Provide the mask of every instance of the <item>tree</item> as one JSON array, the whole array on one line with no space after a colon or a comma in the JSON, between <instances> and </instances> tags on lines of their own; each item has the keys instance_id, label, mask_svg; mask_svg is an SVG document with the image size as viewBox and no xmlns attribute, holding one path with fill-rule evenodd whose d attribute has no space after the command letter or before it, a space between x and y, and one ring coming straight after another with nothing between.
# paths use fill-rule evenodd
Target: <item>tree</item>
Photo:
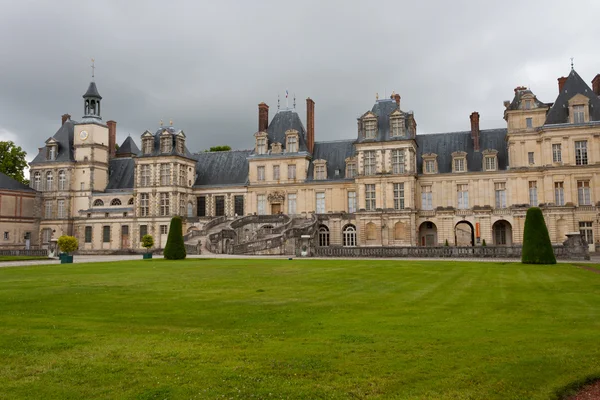
<instances>
[{"instance_id":1,"label":"tree","mask_svg":"<svg viewBox=\"0 0 600 400\"><path fill-rule=\"evenodd\" d=\"M482 246L485 246L483 247L487 246L486 241L484 238L482 241Z\"/></svg>"},{"instance_id":2,"label":"tree","mask_svg":"<svg viewBox=\"0 0 600 400\"><path fill-rule=\"evenodd\" d=\"M216 146L210 147L210 152L211 152L230 151L231 147L227 145L219 145L221 146Z\"/></svg>"},{"instance_id":3,"label":"tree","mask_svg":"<svg viewBox=\"0 0 600 400\"><path fill-rule=\"evenodd\" d=\"M154 240L152 236L148 234L147 234L142 237L142 247L146 248L148 253L150 248L154 246Z\"/></svg>"},{"instance_id":4,"label":"tree","mask_svg":"<svg viewBox=\"0 0 600 400\"><path fill-rule=\"evenodd\" d=\"M524 229L522 255L521 263L528 264L556 264L556 260L548 232L541 209L537 207L530 207L527 211Z\"/></svg>"},{"instance_id":5,"label":"tree","mask_svg":"<svg viewBox=\"0 0 600 400\"><path fill-rule=\"evenodd\" d=\"M64 253L69 253L77 250L78 248L78 242L76 238L72 236L62 235L64 236L59 237L58 241L57 242L59 249Z\"/></svg>"},{"instance_id":6,"label":"tree","mask_svg":"<svg viewBox=\"0 0 600 400\"><path fill-rule=\"evenodd\" d=\"M26 159L26 152L20 147L15 145L15 143L11 141L0 141L0 171L10 177L28 186L29 182L24 176L24 171L28 166Z\"/></svg>"},{"instance_id":7,"label":"tree","mask_svg":"<svg viewBox=\"0 0 600 400\"><path fill-rule=\"evenodd\" d=\"M177 260L186 258L186 253L185 246L183 238L182 229L182 219L178 216L174 216L171 221L166 245L163 253L165 259Z\"/></svg>"}]
</instances>

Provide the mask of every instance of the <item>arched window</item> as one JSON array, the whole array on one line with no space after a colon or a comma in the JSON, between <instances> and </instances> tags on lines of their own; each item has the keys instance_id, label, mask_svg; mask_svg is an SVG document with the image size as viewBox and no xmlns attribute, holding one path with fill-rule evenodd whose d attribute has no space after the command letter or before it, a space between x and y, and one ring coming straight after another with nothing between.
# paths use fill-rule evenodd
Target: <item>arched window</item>
<instances>
[{"instance_id":1,"label":"arched window","mask_svg":"<svg viewBox=\"0 0 600 400\"><path fill-rule=\"evenodd\" d=\"M133 205L134 203L134 199L132 198L130 198L128 202L128 205Z\"/></svg>"},{"instance_id":2,"label":"arched window","mask_svg":"<svg viewBox=\"0 0 600 400\"><path fill-rule=\"evenodd\" d=\"M122 204L121 201L117 198L116 198L112 200L110 204L112 206L118 206Z\"/></svg>"},{"instance_id":3,"label":"arched window","mask_svg":"<svg viewBox=\"0 0 600 400\"><path fill-rule=\"evenodd\" d=\"M376 240L377 238L377 229L375 224L371 222L368 222L366 226L366 236L367 240Z\"/></svg>"},{"instance_id":4,"label":"arched window","mask_svg":"<svg viewBox=\"0 0 600 400\"><path fill-rule=\"evenodd\" d=\"M401 222L397 222L394 226L394 239L397 240L404 240L406 236L406 229L405 224Z\"/></svg>"},{"instance_id":5,"label":"arched window","mask_svg":"<svg viewBox=\"0 0 600 400\"><path fill-rule=\"evenodd\" d=\"M93 206L104 206L104 202L100 199L98 199L94 201Z\"/></svg>"},{"instance_id":6,"label":"arched window","mask_svg":"<svg viewBox=\"0 0 600 400\"><path fill-rule=\"evenodd\" d=\"M330 234L329 229L325 226L323 225L319 227L318 234L318 242L320 247L328 247L330 244Z\"/></svg>"},{"instance_id":7,"label":"arched window","mask_svg":"<svg viewBox=\"0 0 600 400\"><path fill-rule=\"evenodd\" d=\"M51 191L53 187L53 175L51 171L48 171L46 174L46 191Z\"/></svg>"},{"instance_id":8,"label":"arched window","mask_svg":"<svg viewBox=\"0 0 600 400\"><path fill-rule=\"evenodd\" d=\"M33 189L40 191L41 189L41 173L39 172L35 172L33 182Z\"/></svg>"},{"instance_id":9,"label":"arched window","mask_svg":"<svg viewBox=\"0 0 600 400\"><path fill-rule=\"evenodd\" d=\"M60 170L58 174L58 186L59 190L66 190L66 174L64 170Z\"/></svg>"},{"instance_id":10,"label":"arched window","mask_svg":"<svg viewBox=\"0 0 600 400\"><path fill-rule=\"evenodd\" d=\"M346 247L355 247L356 245L356 230L355 226L350 224L351 225L346 225L343 229L343 246Z\"/></svg>"}]
</instances>

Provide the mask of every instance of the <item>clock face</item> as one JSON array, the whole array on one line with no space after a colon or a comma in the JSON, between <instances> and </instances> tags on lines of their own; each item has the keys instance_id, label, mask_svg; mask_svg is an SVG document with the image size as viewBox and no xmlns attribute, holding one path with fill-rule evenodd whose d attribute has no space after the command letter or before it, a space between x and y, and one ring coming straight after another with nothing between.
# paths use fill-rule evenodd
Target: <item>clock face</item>
<instances>
[{"instance_id":1,"label":"clock face","mask_svg":"<svg viewBox=\"0 0 600 400\"><path fill-rule=\"evenodd\" d=\"M87 131L84 130L80 132L80 139L85 141L88 137L89 135Z\"/></svg>"}]
</instances>

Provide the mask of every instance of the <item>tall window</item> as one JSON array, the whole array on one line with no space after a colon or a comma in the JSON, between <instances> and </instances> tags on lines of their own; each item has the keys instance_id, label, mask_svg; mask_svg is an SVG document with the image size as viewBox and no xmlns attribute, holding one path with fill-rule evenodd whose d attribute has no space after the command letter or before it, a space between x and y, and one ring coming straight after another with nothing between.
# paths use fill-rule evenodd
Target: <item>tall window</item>
<instances>
[{"instance_id":1,"label":"tall window","mask_svg":"<svg viewBox=\"0 0 600 400\"><path fill-rule=\"evenodd\" d=\"M376 136L376 126L377 122L374 118L370 120L366 120L365 123L365 138L368 139L374 139Z\"/></svg>"},{"instance_id":2,"label":"tall window","mask_svg":"<svg viewBox=\"0 0 600 400\"><path fill-rule=\"evenodd\" d=\"M496 170L496 156L486 156L485 159L485 167L486 171L492 171Z\"/></svg>"},{"instance_id":3,"label":"tall window","mask_svg":"<svg viewBox=\"0 0 600 400\"><path fill-rule=\"evenodd\" d=\"M561 163L562 161L562 155L561 148L561 144L552 144L552 148L553 160L554 163Z\"/></svg>"},{"instance_id":4,"label":"tall window","mask_svg":"<svg viewBox=\"0 0 600 400\"><path fill-rule=\"evenodd\" d=\"M563 182L555 182L554 187L555 185L555 204L558 206L562 206L565 204L564 195L564 187Z\"/></svg>"},{"instance_id":5,"label":"tall window","mask_svg":"<svg viewBox=\"0 0 600 400\"><path fill-rule=\"evenodd\" d=\"M53 189L53 173L49 171L49 172L46 173L46 191L52 191Z\"/></svg>"},{"instance_id":6,"label":"tall window","mask_svg":"<svg viewBox=\"0 0 600 400\"><path fill-rule=\"evenodd\" d=\"M147 193L141 193L140 196L140 216L144 217L149 215L149 194Z\"/></svg>"},{"instance_id":7,"label":"tall window","mask_svg":"<svg viewBox=\"0 0 600 400\"><path fill-rule=\"evenodd\" d=\"M421 205L423 210L433 210L432 197L432 187L429 185L425 186L422 186L421 189L422 201L422 205Z\"/></svg>"},{"instance_id":8,"label":"tall window","mask_svg":"<svg viewBox=\"0 0 600 400\"><path fill-rule=\"evenodd\" d=\"M325 247L329 246L330 241L329 238L329 230L326 226L322 225L321 227L320 225L318 232L319 246L321 247Z\"/></svg>"},{"instance_id":9,"label":"tall window","mask_svg":"<svg viewBox=\"0 0 600 400\"><path fill-rule=\"evenodd\" d=\"M234 197L234 210L235 214L239 216L243 216L244 214L244 196L242 195L237 195L235 196Z\"/></svg>"},{"instance_id":10,"label":"tall window","mask_svg":"<svg viewBox=\"0 0 600 400\"><path fill-rule=\"evenodd\" d=\"M57 210L58 218L61 219L65 218L66 217L66 213L65 200L63 199L59 199L57 202Z\"/></svg>"},{"instance_id":11,"label":"tall window","mask_svg":"<svg viewBox=\"0 0 600 400\"><path fill-rule=\"evenodd\" d=\"M495 183L495 200L496 208L506 208L507 206L506 189L506 183L504 182L497 182L499 183Z\"/></svg>"},{"instance_id":12,"label":"tall window","mask_svg":"<svg viewBox=\"0 0 600 400\"><path fill-rule=\"evenodd\" d=\"M86 226L85 228L85 232L84 239L85 243L91 243L92 241L92 226Z\"/></svg>"},{"instance_id":13,"label":"tall window","mask_svg":"<svg viewBox=\"0 0 600 400\"><path fill-rule=\"evenodd\" d=\"M365 187L365 209L369 211L374 211L376 208L376 193L375 184L366 184Z\"/></svg>"},{"instance_id":14,"label":"tall window","mask_svg":"<svg viewBox=\"0 0 600 400\"><path fill-rule=\"evenodd\" d=\"M316 195L316 213L321 214L325 213L325 193L323 192L317 192Z\"/></svg>"},{"instance_id":15,"label":"tall window","mask_svg":"<svg viewBox=\"0 0 600 400\"><path fill-rule=\"evenodd\" d=\"M349 162L347 165L347 173L346 177L348 178L352 178L356 177L357 173L356 163L354 162Z\"/></svg>"},{"instance_id":16,"label":"tall window","mask_svg":"<svg viewBox=\"0 0 600 400\"><path fill-rule=\"evenodd\" d=\"M140 174L140 186L144 187L146 186L150 186L151 184L151 178L150 165L141 165Z\"/></svg>"},{"instance_id":17,"label":"tall window","mask_svg":"<svg viewBox=\"0 0 600 400\"><path fill-rule=\"evenodd\" d=\"M161 152L164 153L171 153L172 151L172 139L170 135L168 135L166 136L161 138Z\"/></svg>"},{"instance_id":18,"label":"tall window","mask_svg":"<svg viewBox=\"0 0 600 400\"><path fill-rule=\"evenodd\" d=\"M66 184L66 174L64 170L60 170L58 176L58 189L62 191L66 190L67 189Z\"/></svg>"},{"instance_id":19,"label":"tall window","mask_svg":"<svg viewBox=\"0 0 600 400\"><path fill-rule=\"evenodd\" d=\"M528 152L528 161L529 165L533 165L535 163L534 158L534 152Z\"/></svg>"},{"instance_id":20,"label":"tall window","mask_svg":"<svg viewBox=\"0 0 600 400\"><path fill-rule=\"evenodd\" d=\"M574 123L578 124L580 123L584 123L584 106L582 105L575 105L574 107L573 105L574 117Z\"/></svg>"},{"instance_id":21,"label":"tall window","mask_svg":"<svg viewBox=\"0 0 600 400\"><path fill-rule=\"evenodd\" d=\"M526 127L529 128L533 128L533 125L532 118L526 118Z\"/></svg>"},{"instance_id":22,"label":"tall window","mask_svg":"<svg viewBox=\"0 0 600 400\"><path fill-rule=\"evenodd\" d=\"M162 216L166 216L170 215L170 202L169 193L160 193L160 215Z\"/></svg>"},{"instance_id":23,"label":"tall window","mask_svg":"<svg viewBox=\"0 0 600 400\"><path fill-rule=\"evenodd\" d=\"M183 138L177 138L176 140L177 152L181 154L184 154L184 148L185 150L184 142Z\"/></svg>"},{"instance_id":24,"label":"tall window","mask_svg":"<svg viewBox=\"0 0 600 400\"><path fill-rule=\"evenodd\" d=\"M465 159L463 158L455 158L454 161L454 171L457 172L464 172L465 170Z\"/></svg>"},{"instance_id":25,"label":"tall window","mask_svg":"<svg viewBox=\"0 0 600 400\"><path fill-rule=\"evenodd\" d=\"M405 208L405 200L404 187L404 183L394 183L394 209L399 210L401 210Z\"/></svg>"},{"instance_id":26,"label":"tall window","mask_svg":"<svg viewBox=\"0 0 600 400\"><path fill-rule=\"evenodd\" d=\"M39 172L35 172L34 175L33 184L33 188L38 191L41 191L41 173Z\"/></svg>"},{"instance_id":27,"label":"tall window","mask_svg":"<svg viewBox=\"0 0 600 400\"><path fill-rule=\"evenodd\" d=\"M289 215L293 215L297 213L296 202L297 196L298 195L294 193L290 193L289 195L288 193L288 213Z\"/></svg>"},{"instance_id":28,"label":"tall window","mask_svg":"<svg viewBox=\"0 0 600 400\"><path fill-rule=\"evenodd\" d=\"M265 195L257 195L257 207L258 215L265 215L266 213L266 199Z\"/></svg>"},{"instance_id":29,"label":"tall window","mask_svg":"<svg viewBox=\"0 0 600 400\"><path fill-rule=\"evenodd\" d=\"M166 225L160 225L159 227L159 231L161 235L167 235L168 233L168 226Z\"/></svg>"},{"instance_id":30,"label":"tall window","mask_svg":"<svg viewBox=\"0 0 600 400\"><path fill-rule=\"evenodd\" d=\"M390 118L391 132L391 136L394 137L402 136L403 134L402 124L403 120L399 118Z\"/></svg>"},{"instance_id":31,"label":"tall window","mask_svg":"<svg viewBox=\"0 0 600 400\"><path fill-rule=\"evenodd\" d=\"M43 243L49 243L52 237L52 229L48 228L46 228L42 230L42 239Z\"/></svg>"},{"instance_id":32,"label":"tall window","mask_svg":"<svg viewBox=\"0 0 600 400\"><path fill-rule=\"evenodd\" d=\"M468 185L466 184L458 184L457 187L458 209L468 209L469 207L469 200Z\"/></svg>"},{"instance_id":33,"label":"tall window","mask_svg":"<svg viewBox=\"0 0 600 400\"><path fill-rule=\"evenodd\" d=\"M576 141L575 144L575 151L576 165L587 165L588 163L587 145L587 141Z\"/></svg>"},{"instance_id":34,"label":"tall window","mask_svg":"<svg viewBox=\"0 0 600 400\"><path fill-rule=\"evenodd\" d=\"M161 184L163 186L170 185L170 177L171 171L170 164L162 163L164 164L160 164L160 168Z\"/></svg>"},{"instance_id":35,"label":"tall window","mask_svg":"<svg viewBox=\"0 0 600 400\"><path fill-rule=\"evenodd\" d=\"M376 158L375 151L365 151L364 154L364 170L365 175L375 175L376 173Z\"/></svg>"},{"instance_id":36,"label":"tall window","mask_svg":"<svg viewBox=\"0 0 600 400\"><path fill-rule=\"evenodd\" d=\"M143 140L143 153L146 154L151 154L153 149L153 140L152 138L148 138Z\"/></svg>"},{"instance_id":37,"label":"tall window","mask_svg":"<svg viewBox=\"0 0 600 400\"><path fill-rule=\"evenodd\" d=\"M296 165L288 165L288 180L295 180L296 178Z\"/></svg>"},{"instance_id":38,"label":"tall window","mask_svg":"<svg viewBox=\"0 0 600 400\"><path fill-rule=\"evenodd\" d=\"M56 158L56 146L52 145L53 146L49 146L47 152L47 159L50 160L55 160Z\"/></svg>"},{"instance_id":39,"label":"tall window","mask_svg":"<svg viewBox=\"0 0 600 400\"><path fill-rule=\"evenodd\" d=\"M355 247L357 242L356 239L356 228L352 225L348 225L344 227L343 232L343 246L346 247Z\"/></svg>"},{"instance_id":40,"label":"tall window","mask_svg":"<svg viewBox=\"0 0 600 400\"><path fill-rule=\"evenodd\" d=\"M148 226L146 225L140 225L140 231L139 229L140 235L140 242L141 242L144 236L148 234Z\"/></svg>"},{"instance_id":41,"label":"tall window","mask_svg":"<svg viewBox=\"0 0 600 400\"><path fill-rule=\"evenodd\" d=\"M428 173L435 173L435 161L433 160L426 160L425 163L425 172Z\"/></svg>"},{"instance_id":42,"label":"tall window","mask_svg":"<svg viewBox=\"0 0 600 400\"><path fill-rule=\"evenodd\" d=\"M225 214L225 197L223 196L215 196L215 215L218 216L224 216Z\"/></svg>"},{"instance_id":43,"label":"tall window","mask_svg":"<svg viewBox=\"0 0 600 400\"><path fill-rule=\"evenodd\" d=\"M267 139L265 138L257 138L257 154L261 155L262 154L266 154L267 150Z\"/></svg>"},{"instance_id":44,"label":"tall window","mask_svg":"<svg viewBox=\"0 0 600 400\"><path fill-rule=\"evenodd\" d=\"M50 219L52 218L53 210L53 205L51 200L47 200L46 202L45 200L45 210L44 214L46 219Z\"/></svg>"},{"instance_id":45,"label":"tall window","mask_svg":"<svg viewBox=\"0 0 600 400\"><path fill-rule=\"evenodd\" d=\"M538 203L537 186L537 181L529 181L529 204L534 207L537 207Z\"/></svg>"},{"instance_id":46,"label":"tall window","mask_svg":"<svg viewBox=\"0 0 600 400\"><path fill-rule=\"evenodd\" d=\"M594 243L593 238L593 231L592 222L590 221L582 221L580 222L579 223L579 227L580 233L583 239L585 239L588 244L592 244Z\"/></svg>"},{"instance_id":47,"label":"tall window","mask_svg":"<svg viewBox=\"0 0 600 400\"><path fill-rule=\"evenodd\" d=\"M289 135L287 138L287 152L292 153L297 152L298 150L297 142L298 140L296 136L294 135Z\"/></svg>"},{"instance_id":48,"label":"tall window","mask_svg":"<svg viewBox=\"0 0 600 400\"><path fill-rule=\"evenodd\" d=\"M103 226L103 243L110 243L111 235L111 227L109 226Z\"/></svg>"},{"instance_id":49,"label":"tall window","mask_svg":"<svg viewBox=\"0 0 600 400\"><path fill-rule=\"evenodd\" d=\"M257 166L257 180L260 181L264 181L265 179L265 167L263 166Z\"/></svg>"},{"instance_id":50,"label":"tall window","mask_svg":"<svg viewBox=\"0 0 600 400\"><path fill-rule=\"evenodd\" d=\"M591 205L591 196L590 185L589 181L579 181L577 182L578 192L578 202L580 206L583 205Z\"/></svg>"},{"instance_id":51,"label":"tall window","mask_svg":"<svg viewBox=\"0 0 600 400\"><path fill-rule=\"evenodd\" d=\"M326 168L325 164L319 164L315 165L315 179L319 180L323 180L326 179Z\"/></svg>"},{"instance_id":52,"label":"tall window","mask_svg":"<svg viewBox=\"0 0 600 400\"><path fill-rule=\"evenodd\" d=\"M280 166L278 165L274 165L273 168L273 180L279 180L280 178Z\"/></svg>"},{"instance_id":53,"label":"tall window","mask_svg":"<svg viewBox=\"0 0 600 400\"><path fill-rule=\"evenodd\" d=\"M185 199L182 197L180 197L179 211L179 215L181 216L185 216L186 214L186 206Z\"/></svg>"},{"instance_id":54,"label":"tall window","mask_svg":"<svg viewBox=\"0 0 600 400\"><path fill-rule=\"evenodd\" d=\"M351 213L355 213L357 210L357 203L356 192L354 191L350 191L347 193L348 203L348 212Z\"/></svg>"},{"instance_id":55,"label":"tall window","mask_svg":"<svg viewBox=\"0 0 600 400\"><path fill-rule=\"evenodd\" d=\"M205 217L206 215L206 196L200 196L198 197L197 198L197 216L201 217Z\"/></svg>"},{"instance_id":56,"label":"tall window","mask_svg":"<svg viewBox=\"0 0 600 400\"><path fill-rule=\"evenodd\" d=\"M181 165L179 168L179 185L182 186L186 186L186 167L185 165Z\"/></svg>"},{"instance_id":57,"label":"tall window","mask_svg":"<svg viewBox=\"0 0 600 400\"><path fill-rule=\"evenodd\" d=\"M392 170L394 174L400 174L404 173L405 166L404 165L404 150L393 150L392 153Z\"/></svg>"}]
</instances>

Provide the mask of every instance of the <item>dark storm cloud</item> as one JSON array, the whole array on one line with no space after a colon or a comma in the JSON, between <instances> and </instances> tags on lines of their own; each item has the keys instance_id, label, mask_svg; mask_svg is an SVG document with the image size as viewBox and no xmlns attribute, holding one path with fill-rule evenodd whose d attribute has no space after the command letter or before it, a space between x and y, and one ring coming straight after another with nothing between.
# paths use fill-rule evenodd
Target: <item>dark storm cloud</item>
<instances>
[{"instance_id":1,"label":"dark storm cloud","mask_svg":"<svg viewBox=\"0 0 600 400\"><path fill-rule=\"evenodd\" d=\"M414 111L421 134L468 129L470 112L480 111L483 128L504 127L502 101L512 97L514 86L529 85L542 101L552 102L556 95L556 78L569 72L569 57L574 56L577 70L587 82L600 70L595 50L599 29L594 20L600 9L598 1L514 1L492 2L459 1L371 2L331 1L96 1L4 1L0 1L0 140L14 139L30 153L30 158L57 129L63 112L81 118L83 107L81 97L90 81L90 57L96 58L96 81L103 98L103 118L117 120L119 143L130 133L137 141L144 129L156 130L159 119L172 120L188 134L188 145L192 152L222 143L237 148L250 148L257 125L257 102L268 102L271 115L277 110L277 93L285 106L284 89L297 96L298 110L304 117L306 96L316 100L316 140L326 140L355 137L356 118L372 106L377 91L381 96L394 90L402 95L402 109Z\"/></svg>"}]
</instances>

